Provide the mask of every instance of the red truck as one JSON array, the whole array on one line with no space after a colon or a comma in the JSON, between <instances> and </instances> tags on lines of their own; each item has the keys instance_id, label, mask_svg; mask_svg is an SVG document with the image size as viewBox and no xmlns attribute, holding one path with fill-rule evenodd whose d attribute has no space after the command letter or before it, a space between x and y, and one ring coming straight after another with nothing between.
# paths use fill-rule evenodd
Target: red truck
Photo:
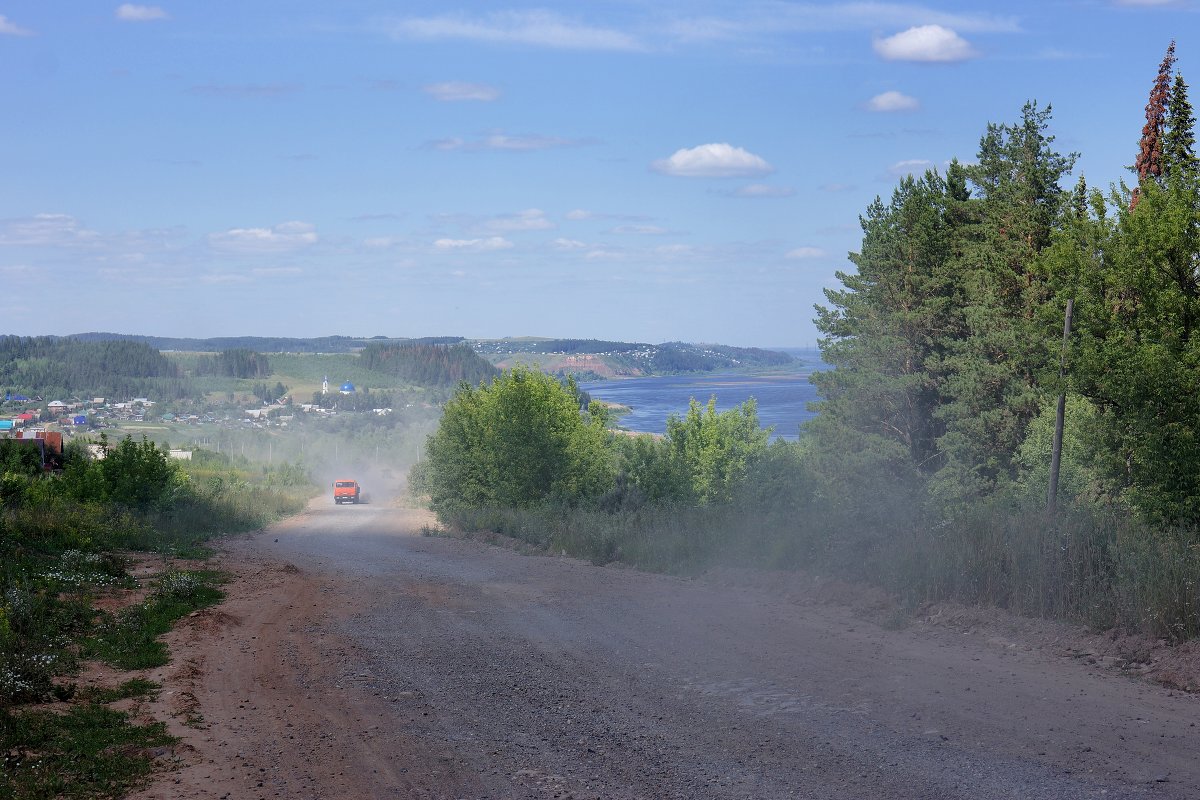
<instances>
[{"instance_id":1,"label":"red truck","mask_svg":"<svg viewBox=\"0 0 1200 800\"><path fill-rule=\"evenodd\" d=\"M350 479L339 479L334 481L333 486L333 495L336 504L341 504L346 502L358 504L360 500L361 489L357 481Z\"/></svg>"}]
</instances>

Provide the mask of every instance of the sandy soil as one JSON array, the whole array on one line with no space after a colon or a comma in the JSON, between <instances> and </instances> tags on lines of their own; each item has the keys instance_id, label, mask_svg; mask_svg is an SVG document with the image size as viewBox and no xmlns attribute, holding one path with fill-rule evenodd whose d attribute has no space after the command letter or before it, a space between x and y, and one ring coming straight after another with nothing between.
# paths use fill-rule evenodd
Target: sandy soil
<instances>
[{"instance_id":1,"label":"sandy soil","mask_svg":"<svg viewBox=\"0 0 1200 800\"><path fill-rule=\"evenodd\" d=\"M1194 679L1186 655L1160 644L1112 641L1070 628L969 609L930 608L917 620L899 621L883 599L860 589L798 576L727 571L696 581L588 565L571 559L521 555L499 546L419 535L428 518L420 512L377 505L335 507L322 501L305 514L257 535L229 542L219 562L235 576L226 603L194 615L170 635L173 663L152 676L167 688L151 710L184 740L171 756L181 763L136 798L1053 798L1200 797L1198 697L1147 681L1169 673L1180 686Z\"/></svg>"}]
</instances>

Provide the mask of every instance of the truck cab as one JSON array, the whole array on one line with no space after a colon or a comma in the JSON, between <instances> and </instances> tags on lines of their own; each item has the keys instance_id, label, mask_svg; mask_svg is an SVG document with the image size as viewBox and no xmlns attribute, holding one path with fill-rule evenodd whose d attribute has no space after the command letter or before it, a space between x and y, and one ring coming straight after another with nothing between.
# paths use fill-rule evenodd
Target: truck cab
<instances>
[{"instance_id":1,"label":"truck cab","mask_svg":"<svg viewBox=\"0 0 1200 800\"><path fill-rule=\"evenodd\" d=\"M361 489L359 484L354 479L339 479L334 481L333 486L333 494L336 505L348 502L357 504L360 500Z\"/></svg>"}]
</instances>

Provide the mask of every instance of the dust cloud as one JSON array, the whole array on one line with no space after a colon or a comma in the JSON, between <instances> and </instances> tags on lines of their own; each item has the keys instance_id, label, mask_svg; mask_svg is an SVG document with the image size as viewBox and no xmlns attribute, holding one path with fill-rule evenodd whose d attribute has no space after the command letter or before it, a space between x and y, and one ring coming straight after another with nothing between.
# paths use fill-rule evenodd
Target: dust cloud
<instances>
[{"instance_id":1,"label":"dust cloud","mask_svg":"<svg viewBox=\"0 0 1200 800\"><path fill-rule=\"evenodd\" d=\"M266 471L289 465L298 466L322 492L329 493L334 479L355 479L361 485L365 503L397 503L406 497L408 471L423 455L426 439L436 429L440 408L420 407L384 416L367 413L347 413L322 417L297 414L288 424L259 427L238 423L166 432L156 437L160 444L172 447L197 448L227 455L235 466Z\"/></svg>"}]
</instances>

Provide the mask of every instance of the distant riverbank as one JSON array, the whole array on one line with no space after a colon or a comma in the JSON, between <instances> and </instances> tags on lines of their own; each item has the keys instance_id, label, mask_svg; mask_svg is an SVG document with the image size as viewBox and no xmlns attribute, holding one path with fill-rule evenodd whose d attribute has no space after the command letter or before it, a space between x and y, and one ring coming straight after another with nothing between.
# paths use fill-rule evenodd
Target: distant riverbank
<instances>
[{"instance_id":1,"label":"distant riverbank","mask_svg":"<svg viewBox=\"0 0 1200 800\"><path fill-rule=\"evenodd\" d=\"M660 376L583 383L579 386L596 399L628 407L630 411L618 420L621 427L637 432L661 434L665 432L667 419L671 414L684 415L692 398L703 404L715 395L718 411L724 411L753 397L757 401L759 421L764 428L773 428L772 437L797 440L801 424L816 415L807 409L807 404L820 398L808 377L821 366L816 351L800 350L794 352L798 359L794 370L758 375L736 373Z\"/></svg>"}]
</instances>

